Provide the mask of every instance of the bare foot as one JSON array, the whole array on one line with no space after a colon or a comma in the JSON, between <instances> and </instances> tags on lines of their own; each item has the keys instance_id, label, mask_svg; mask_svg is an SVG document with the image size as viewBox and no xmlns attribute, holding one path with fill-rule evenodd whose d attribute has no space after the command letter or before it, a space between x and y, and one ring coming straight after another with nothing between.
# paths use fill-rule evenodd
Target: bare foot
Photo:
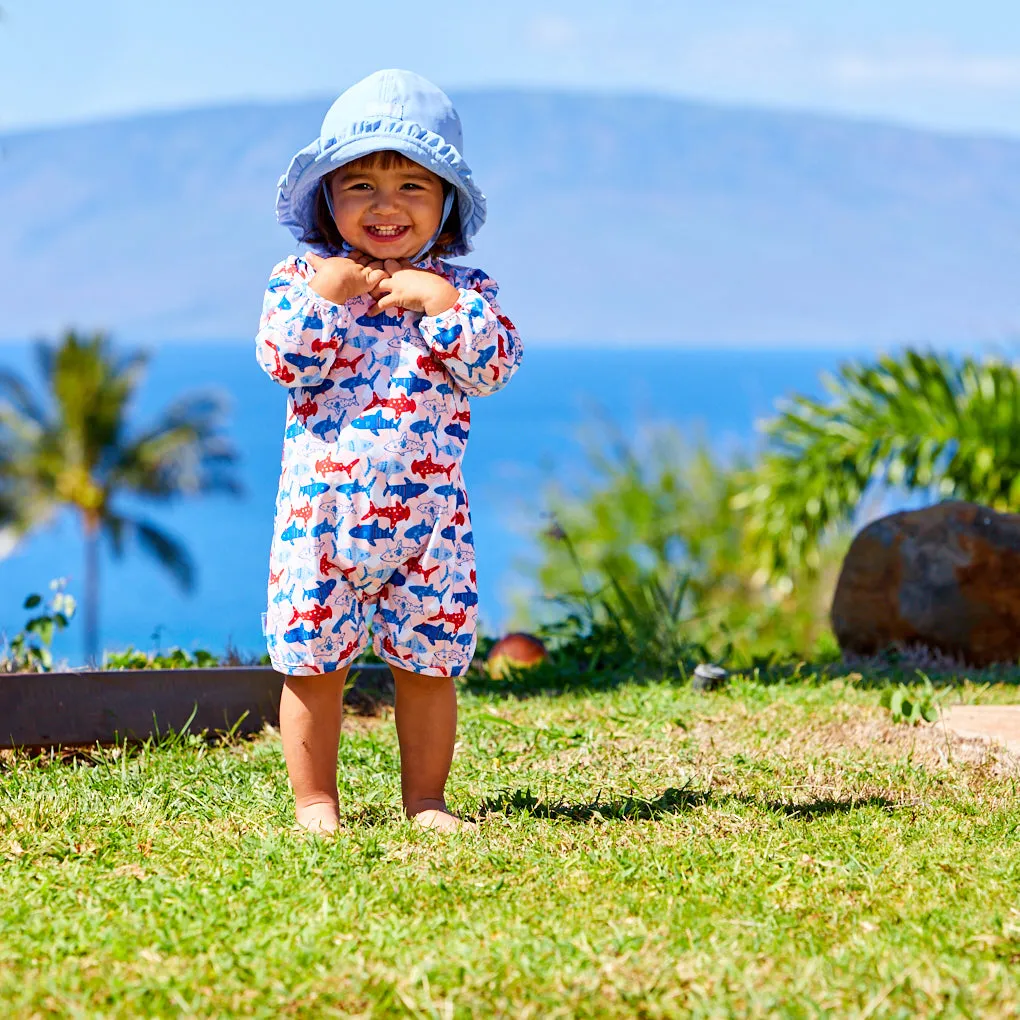
<instances>
[{"instance_id":1,"label":"bare foot","mask_svg":"<svg viewBox=\"0 0 1020 1020\"><path fill-rule=\"evenodd\" d=\"M443 832L449 832L475 830L479 827L475 823L461 819L444 809L426 809L414 815L411 819L412 823L423 828L433 829Z\"/></svg>"},{"instance_id":2,"label":"bare foot","mask_svg":"<svg viewBox=\"0 0 1020 1020\"><path fill-rule=\"evenodd\" d=\"M316 804L296 810L297 825L304 830L320 835L330 835L336 833L339 828L339 819L335 808L328 804Z\"/></svg>"}]
</instances>

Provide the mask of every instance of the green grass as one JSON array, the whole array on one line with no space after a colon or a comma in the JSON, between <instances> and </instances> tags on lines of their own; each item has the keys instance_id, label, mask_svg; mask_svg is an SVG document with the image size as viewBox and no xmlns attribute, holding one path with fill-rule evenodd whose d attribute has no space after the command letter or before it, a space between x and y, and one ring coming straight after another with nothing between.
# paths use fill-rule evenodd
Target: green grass
<instances>
[{"instance_id":1,"label":"green grass","mask_svg":"<svg viewBox=\"0 0 1020 1020\"><path fill-rule=\"evenodd\" d=\"M485 822L478 833L446 838L413 829L398 814L397 751L391 719L350 721L341 749L342 835L330 842L295 833L279 741L273 734L217 747L189 737L146 748L40 761L9 755L0 762L0 1009L3 1017L277 1016L837 1016L1004 1015L1020 1010L1020 808L1013 765L995 752L949 740L938 727L893 726L874 689L840 680L767 685L743 680L711 696L661 684L511 699L476 691L465 694L450 803ZM1015 687L962 685L947 700L1013 701Z\"/></svg>"}]
</instances>

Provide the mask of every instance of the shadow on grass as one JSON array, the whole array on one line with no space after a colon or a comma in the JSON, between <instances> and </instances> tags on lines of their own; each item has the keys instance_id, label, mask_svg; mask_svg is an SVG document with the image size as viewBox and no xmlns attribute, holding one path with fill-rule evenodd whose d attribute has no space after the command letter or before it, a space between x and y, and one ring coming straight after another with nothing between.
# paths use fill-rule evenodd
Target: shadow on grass
<instances>
[{"instance_id":1,"label":"shadow on grass","mask_svg":"<svg viewBox=\"0 0 1020 1020\"><path fill-rule=\"evenodd\" d=\"M547 803L526 790L509 791L484 800L477 813L479 820L494 814L508 815L525 814L538 818L585 823L594 819L611 820L654 820L665 816L679 814L708 802L710 793L670 787L653 800L639 797L618 797L603 801L598 797L592 802L573 804L563 802Z\"/></svg>"},{"instance_id":2,"label":"shadow on grass","mask_svg":"<svg viewBox=\"0 0 1020 1020\"><path fill-rule=\"evenodd\" d=\"M508 791L484 800L476 815L478 821L495 814L510 816L522 814L537 818L566 821L584 824L593 820L616 821L656 820L707 805L722 807L729 803L758 808L771 813L807 821L872 808L890 811L899 807L894 802L879 796L840 799L828 798L799 803L785 802L738 795L715 797L709 792L670 787L651 800L635 796L613 798L603 801L598 797L593 801L576 804L562 802L545 802L527 790Z\"/></svg>"}]
</instances>

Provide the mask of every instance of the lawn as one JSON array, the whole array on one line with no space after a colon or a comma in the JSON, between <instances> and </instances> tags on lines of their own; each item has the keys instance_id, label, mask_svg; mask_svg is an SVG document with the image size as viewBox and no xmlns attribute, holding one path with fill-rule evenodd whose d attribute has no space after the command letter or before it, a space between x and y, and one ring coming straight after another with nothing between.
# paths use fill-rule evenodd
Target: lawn
<instances>
[{"instance_id":1,"label":"lawn","mask_svg":"<svg viewBox=\"0 0 1020 1020\"><path fill-rule=\"evenodd\" d=\"M713 695L657 684L522 698L477 691L463 696L460 741L450 792L454 807L484 822L477 833L446 837L413 829L399 817L395 736L390 716L349 719L340 753L343 832L331 842L294 832L278 736L214 745L195 738L40 761L8 754L0 760L0 1010L4 1017L276 1016L816 1016L1013 1015L1020 1007L1020 814L1013 761L980 745L949 739L939 726L894 726L876 691L851 677L822 683L740 681ZM945 695L953 701L1016 700L1016 687L961 683Z\"/></svg>"}]
</instances>

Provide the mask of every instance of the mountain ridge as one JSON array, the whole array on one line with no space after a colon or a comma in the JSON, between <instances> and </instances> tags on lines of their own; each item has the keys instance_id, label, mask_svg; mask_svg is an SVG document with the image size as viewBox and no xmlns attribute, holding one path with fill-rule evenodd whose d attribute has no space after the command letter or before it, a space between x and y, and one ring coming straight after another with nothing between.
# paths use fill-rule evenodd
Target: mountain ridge
<instances>
[{"instance_id":1,"label":"mountain ridge","mask_svg":"<svg viewBox=\"0 0 1020 1020\"><path fill-rule=\"evenodd\" d=\"M1020 326L1020 296L1012 282L1020 252L1020 138L950 132L807 112L730 105L637 94L611 95L543 90L489 89L454 93L467 132L465 154L489 200L490 219L470 257L502 282L501 300L527 336L548 340L617 344L876 345L1000 340ZM0 322L3 339L55 333L66 326L109 329L125 341L251 336L268 271L295 246L272 216L276 181L295 151L315 137L329 100L226 104L0 134L0 273L18 284Z\"/></svg>"}]
</instances>

